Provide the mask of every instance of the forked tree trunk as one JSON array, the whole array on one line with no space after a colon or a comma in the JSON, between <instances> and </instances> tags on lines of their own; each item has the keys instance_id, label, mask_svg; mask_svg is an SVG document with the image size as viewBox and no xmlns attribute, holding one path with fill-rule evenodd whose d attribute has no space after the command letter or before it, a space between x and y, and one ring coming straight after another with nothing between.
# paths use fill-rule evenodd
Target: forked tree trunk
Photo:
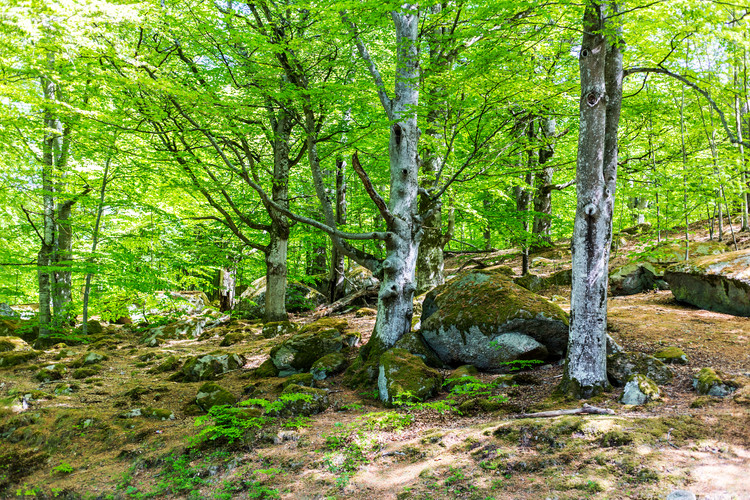
<instances>
[{"instance_id":1,"label":"forked tree trunk","mask_svg":"<svg viewBox=\"0 0 750 500\"><path fill-rule=\"evenodd\" d=\"M329 301L334 302L343 297L345 286L345 256L336 245L333 245L331 255L331 272L329 284ZM346 224L347 209L346 190L346 162L343 157L338 157L336 163L336 198L335 203L336 211L335 218L337 226L340 227Z\"/></svg>"},{"instance_id":2,"label":"forked tree trunk","mask_svg":"<svg viewBox=\"0 0 750 500\"><path fill-rule=\"evenodd\" d=\"M606 336L608 265L611 242L617 166L617 133L622 95L622 55L620 49L621 31L616 3L610 1L600 4L587 3L583 20L584 31L579 61L581 80L580 123L577 174L577 205L572 243L572 281L570 331L565 373L560 389L566 394L579 398L588 398L608 388L606 369Z\"/></svg>"}]
</instances>

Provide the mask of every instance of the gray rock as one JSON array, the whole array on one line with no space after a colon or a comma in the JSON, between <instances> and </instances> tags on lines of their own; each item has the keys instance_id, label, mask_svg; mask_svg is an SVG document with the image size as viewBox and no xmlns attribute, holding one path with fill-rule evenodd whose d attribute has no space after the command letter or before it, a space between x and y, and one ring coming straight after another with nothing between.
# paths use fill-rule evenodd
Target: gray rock
<instances>
[{"instance_id":1,"label":"gray rock","mask_svg":"<svg viewBox=\"0 0 750 500\"><path fill-rule=\"evenodd\" d=\"M512 332L514 333L507 333L497 336L494 341L494 346L504 358L509 359L525 360L546 359L549 354L546 347L529 336L523 334Z\"/></svg>"},{"instance_id":2,"label":"gray rock","mask_svg":"<svg viewBox=\"0 0 750 500\"><path fill-rule=\"evenodd\" d=\"M312 366L310 372L315 380L323 380L329 377L343 372L346 367L346 358L339 352L328 354L317 360Z\"/></svg>"},{"instance_id":3,"label":"gray rock","mask_svg":"<svg viewBox=\"0 0 750 500\"><path fill-rule=\"evenodd\" d=\"M495 370L504 368L504 363L518 359L527 351L508 348L508 340L529 337L546 348L547 354L542 359L560 359L566 351L569 327L567 314L556 304L515 284L502 273L485 270L473 270L462 274L428 293L423 304L420 332L426 344L437 354L441 361L449 365L472 364L481 370ZM535 351L540 356L545 355L540 348ZM519 337L502 337L507 334L515 334ZM498 344L506 349L497 349Z\"/></svg>"},{"instance_id":4,"label":"gray rock","mask_svg":"<svg viewBox=\"0 0 750 500\"><path fill-rule=\"evenodd\" d=\"M429 366L435 368L444 368L445 364L440 359L436 353L426 344L420 332L412 330L404 335L396 343L394 347L404 349L413 354L423 359L424 362Z\"/></svg>"},{"instance_id":5,"label":"gray rock","mask_svg":"<svg viewBox=\"0 0 750 500\"><path fill-rule=\"evenodd\" d=\"M631 295L655 289L657 274L656 268L651 263L629 263L612 271L609 278L610 294L613 296L622 296Z\"/></svg>"},{"instance_id":6,"label":"gray rock","mask_svg":"<svg viewBox=\"0 0 750 500\"><path fill-rule=\"evenodd\" d=\"M693 388L700 394L718 397L725 397L731 394L741 387L740 378L732 377L720 371L715 370L712 368L702 368L693 378Z\"/></svg>"},{"instance_id":7,"label":"gray rock","mask_svg":"<svg viewBox=\"0 0 750 500\"><path fill-rule=\"evenodd\" d=\"M631 377L626 384L622 395L619 401L625 405L641 405L659 398L660 395L658 387L653 381L644 375L636 374Z\"/></svg>"},{"instance_id":8,"label":"gray rock","mask_svg":"<svg viewBox=\"0 0 750 500\"><path fill-rule=\"evenodd\" d=\"M223 374L240 368L245 364L245 359L240 355L233 353L226 353L219 351L209 354L196 356L188 359L183 366L180 371L175 374L174 379L186 382L193 382L216 379Z\"/></svg>"},{"instance_id":9,"label":"gray rock","mask_svg":"<svg viewBox=\"0 0 750 500\"><path fill-rule=\"evenodd\" d=\"M328 354L340 352L346 344L346 335L334 329L319 331L304 331L294 335L272 349L270 353L270 357L273 363L279 371L279 376L286 376L298 373L310 371L316 361Z\"/></svg>"},{"instance_id":10,"label":"gray rock","mask_svg":"<svg viewBox=\"0 0 750 500\"><path fill-rule=\"evenodd\" d=\"M688 261L670 266L665 274L665 278L669 283L674 296L677 300L704 309L745 317L750 316L750 275L746 272L750 264L750 250L742 250L728 253L695 258Z\"/></svg>"},{"instance_id":11,"label":"gray rock","mask_svg":"<svg viewBox=\"0 0 750 500\"><path fill-rule=\"evenodd\" d=\"M690 491L684 490L673 490L666 498L666 500L696 500L696 495Z\"/></svg>"},{"instance_id":12,"label":"gray rock","mask_svg":"<svg viewBox=\"0 0 750 500\"><path fill-rule=\"evenodd\" d=\"M20 314L15 311L6 303L2 302L1 304L0 302L0 316L4 316L14 318L20 318Z\"/></svg>"},{"instance_id":13,"label":"gray rock","mask_svg":"<svg viewBox=\"0 0 750 500\"><path fill-rule=\"evenodd\" d=\"M324 390L292 384L286 387L282 392L282 396L301 395L305 397L291 401L287 400L284 404L284 409L279 413L284 415L286 414L308 416L323 412L329 405L328 393Z\"/></svg>"},{"instance_id":14,"label":"gray rock","mask_svg":"<svg viewBox=\"0 0 750 500\"><path fill-rule=\"evenodd\" d=\"M642 353L634 352L622 352L611 355L607 357L607 373L610 380L615 386L623 386L629 380L631 376L638 374L643 375L660 385L668 383L673 379L674 375L673 371L667 366L656 358Z\"/></svg>"}]
</instances>

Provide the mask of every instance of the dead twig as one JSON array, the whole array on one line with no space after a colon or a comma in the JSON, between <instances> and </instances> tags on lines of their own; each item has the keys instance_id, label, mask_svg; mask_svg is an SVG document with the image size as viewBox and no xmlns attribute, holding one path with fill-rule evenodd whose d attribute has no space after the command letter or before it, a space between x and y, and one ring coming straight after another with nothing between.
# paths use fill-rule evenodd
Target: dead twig
<instances>
[{"instance_id":1,"label":"dead twig","mask_svg":"<svg viewBox=\"0 0 750 500\"><path fill-rule=\"evenodd\" d=\"M593 414L614 415L615 411L611 409L601 408L595 407L585 403L581 408L562 410L547 411L535 413L525 413L514 416L516 418L536 418L555 417L565 415L588 414Z\"/></svg>"}]
</instances>

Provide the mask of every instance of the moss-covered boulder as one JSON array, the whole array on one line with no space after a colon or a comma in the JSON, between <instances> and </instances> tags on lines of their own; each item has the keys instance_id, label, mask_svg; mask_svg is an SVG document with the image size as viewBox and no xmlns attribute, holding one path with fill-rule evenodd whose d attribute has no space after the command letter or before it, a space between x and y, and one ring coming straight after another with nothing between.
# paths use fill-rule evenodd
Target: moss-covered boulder
<instances>
[{"instance_id":1,"label":"moss-covered boulder","mask_svg":"<svg viewBox=\"0 0 750 500\"><path fill-rule=\"evenodd\" d=\"M686 354L683 350L679 348L674 346L670 346L655 353L654 357L659 360L666 364L677 364L686 365L688 362L688 358Z\"/></svg>"},{"instance_id":2,"label":"moss-covered boulder","mask_svg":"<svg viewBox=\"0 0 750 500\"><path fill-rule=\"evenodd\" d=\"M102 325L99 321L91 319L87 323L87 335L93 336L94 335L99 335L103 333L104 329ZM82 326L76 327L76 333L82 333Z\"/></svg>"},{"instance_id":3,"label":"moss-covered boulder","mask_svg":"<svg viewBox=\"0 0 750 500\"><path fill-rule=\"evenodd\" d=\"M36 358L43 353L40 351L30 350L32 351L12 351L0 353L0 368L9 368L26 363L31 360Z\"/></svg>"},{"instance_id":4,"label":"moss-covered boulder","mask_svg":"<svg viewBox=\"0 0 750 500\"><path fill-rule=\"evenodd\" d=\"M253 372L253 378L263 378L276 377L279 375L279 371L276 367L272 360L269 358L259 365Z\"/></svg>"},{"instance_id":5,"label":"moss-covered boulder","mask_svg":"<svg viewBox=\"0 0 750 500\"><path fill-rule=\"evenodd\" d=\"M363 266L355 264L346 273L346 278L344 284L344 294L347 295L369 288L374 288L379 287L380 283L378 279L372 274L372 272Z\"/></svg>"},{"instance_id":6,"label":"moss-covered boulder","mask_svg":"<svg viewBox=\"0 0 750 500\"><path fill-rule=\"evenodd\" d=\"M195 398L196 404L202 409L207 412L211 407L219 405L231 405L235 404L237 400L233 394L226 389L214 382L207 382L199 388Z\"/></svg>"},{"instance_id":7,"label":"moss-covered boulder","mask_svg":"<svg viewBox=\"0 0 750 500\"><path fill-rule=\"evenodd\" d=\"M512 340L508 338L500 339L505 334L525 335L540 344L547 350L546 359L560 359L566 351L569 326L567 314L556 304L515 284L501 273L483 270L471 270L430 291L424 299L421 322L421 334L425 341L437 354L444 363L451 365L472 364L481 370L494 370L502 368L504 363L523 358L525 350L519 353L513 349L498 349L498 340ZM544 355L543 351L537 350L534 355Z\"/></svg>"},{"instance_id":8,"label":"moss-covered boulder","mask_svg":"<svg viewBox=\"0 0 750 500\"><path fill-rule=\"evenodd\" d=\"M693 377L693 387L699 394L720 397L725 397L735 392L742 384L738 377L734 377L709 367L704 367Z\"/></svg>"},{"instance_id":9,"label":"moss-covered boulder","mask_svg":"<svg viewBox=\"0 0 750 500\"><path fill-rule=\"evenodd\" d=\"M126 419L140 417L150 419L163 421L168 420L174 420L175 416L172 411L165 409L148 407L144 408L138 408L127 411L120 414L119 417Z\"/></svg>"},{"instance_id":10,"label":"moss-covered boulder","mask_svg":"<svg viewBox=\"0 0 750 500\"><path fill-rule=\"evenodd\" d=\"M224 347L228 347L244 341L248 338L248 335L240 331L233 331L226 334L220 343L220 346Z\"/></svg>"},{"instance_id":11,"label":"moss-covered boulder","mask_svg":"<svg viewBox=\"0 0 750 500\"><path fill-rule=\"evenodd\" d=\"M326 300L325 296L313 288L304 284L298 282L290 281L287 286L285 298L286 311L293 313L298 313L315 309L319 305L324 304ZM266 289L265 277L262 277L251 284L238 298L235 310L249 318L260 318L264 317Z\"/></svg>"},{"instance_id":12,"label":"moss-covered boulder","mask_svg":"<svg viewBox=\"0 0 750 500\"><path fill-rule=\"evenodd\" d=\"M33 321L4 317L0 317L0 337L20 337L29 344L33 344L38 339L38 325L35 325Z\"/></svg>"},{"instance_id":13,"label":"moss-covered boulder","mask_svg":"<svg viewBox=\"0 0 750 500\"><path fill-rule=\"evenodd\" d=\"M292 375L283 379L281 386L285 388L290 385L296 385L308 387L313 387L315 380L312 373L300 373L298 374Z\"/></svg>"},{"instance_id":14,"label":"moss-covered boulder","mask_svg":"<svg viewBox=\"0 0 750 500\"><path fill-rule=\"evenodd\" d=\"M691 259L687 261L670 266L665 273L665 278L669 283L675 299L700 308L740 316L750 317L750 249L717 255L713 255Z\"/></svg>"},{"instance_id":15,"label":"moss-covered boulder","mask_svg":"<svg viewBox=\"0 0 750 500\"><path fill-rule=\"evenodd\" d=\"M287 321L283 321L281 322L269 322L264 324L262 330L262 336L265 338L273 338L282 335L293 333L298 330L298 325L295 323Z\"/></svg>"},{"instance_id":16,"label":"moss-covered boulder","mask_svg":"<svg viewBox=\"0 0 750 500\"><path fill-rule=\"evenodd\" d=\"M20 324L12 318L2 317L0 320L0 337L5 336L17 336L17 332L20 328Z\"/></svg>"},{"instance_id":17,"label":"moss-covered boulder","mask_svg":"<svg viewBox=\"0 0 750 500\"><path fill-rule=\"evenodd\" d=\"M413 354L423 359L424 362L429 366L435 368L445 368L445 365L438 356L427 344L424 340L419 330L412 330L400 338L393 347L404 349Z\"/></svg>"},{"instance_id":18,"label":"moss-covered boulder","mask_svg":"<svg viewBox=\"0 0 750 500\"><path fill-rule=\"evenodd\" d=\"M349 326L348 322L345 318L331 317L325 317L308 324L300 329L300 333L319 332L333 329L338 331L340 333L345 333Z\"/></svg>"},{"instance_id":19,"label":"moss-covered boulder","mask_svg":"<svg viewBox=\"0 0 750 500\"><path fill-rule=\"evenodd\" d=\"M459 385L462 385L470 382L476 378L479 374L478 369L472 365L462 365L451 372L448 376L444 385L450 390Z\"/></svg>"},{"instance_id":20,"label":"moss-covered boulder","mask_svg":"<svg viewBox=\"0 0 750 500\"><path fill-rule=\"evenodd\" d=\"M394 348L387 351L380 356L378 383L379 398L384 402L391 403L396 399L404 399L414 401L424 401L436 395L442 384L442 377L438 371L427 366L421 358L403 349Z\"/></svg>"},{"instance_id":21,"label":"moss-covered boulder","mask_svg":"<svg viewBox=\"0 0 750 500\"><path fill-rule=\"evenodd\" d=\"M648 402L658 399L661 395L658 387L655 382L643 375L639 374L635 374L630 377L625 385L620 401L623 405L642 405Z\"/></svg>"},{"instance_id":22,"label":"moss-covered boulder","mask_svg":"<svg viewBox=\"0 0 750 500\"><path fill-rule=\"evenodd\" d=\"M328 354L317 360L312 366L310 372L315 380L323 380L334 375L336 375L343 372L347 365L347 359L340 353L337 352Z\"/></svg>"},{"instance_id":23,"label":"moss-covered boulder","mask_svg":"<svg viewBox=\"0 0 750 500\"><path fill-rule=\"evenodd\" d=\"M607 373L609 378L613 385L621 387L625 385L631 376L638 374L643 375L660 385L666 384L672 381L674 374L672 370L659 360L653 357L642 353L634 352L621 352L607 356Z\"/></svg>"},{"instance_id":24,"label":"moss-covered boulder","mask_svg":"<svg viewBox=\"0 0 750 500\"><path fill-rule=\"evenodd\" d=\"M155 347L160 345L167 340L179 340L199 338L203 332L205 327L209 320L206 316L194 316L172 323L152 328L142 337L141 342L150 347Z\"/></svg>"},{"instance_id":25,"label":"moss-covered boulder","mask_svg":"<svg viewBox=\"0 0 750 500\"><path fill-rule=\"evenodd\" d=\"M180 371L174 374L171 380L186 382L194 382L208 380L215 380L225 373L241 368L245 363L245 358L241 355L234 353L226 353L221 351L217 351L212 353L191 357L185 362Z\"/></svg>"},{"instance_id":26,"label":"moss-covered boulder","mask_svg":"<svg viewBox=\"0 0 750 500\"><path fill-rule=\"evenodd\" d=\"M74 361L70 363L70 368L78 368L86 366L99 364L104 361L108 360L108 356L104 354L95 352L90 352L80 356L80 357Z\"/></svg>"},{"instance_id":27,"label":"moss-covered boulder","mask_svg":"<svg viewBox=\"0 0 750 500\"><path fill-rule=\"evenodd\" d=\"M653 264L646 262L632 262L614 269L610 272L609 281L610 294L613 296L622 296L631 295L651 290L659 286L657 283L657 270Z\"/></svg>"},{"instance_id":28,"label":"moss-covered boulder","mask_svg":"<svg viewBox=\"0 0 750 500\"><path fill-rule=\"evenodd\" d=\"M0 337L0 353L13 352L29 352L34 350L26 341L19 337L7 336L9 337Z\"/></svg>"},{"instance_id":29,"label":"moss-covered boulder","mask_svg":"<svg viewBox=\"0 0 750 500\"><path fill-rule=\"evenodd\" d=\"M67 370L65 366L61 364L54 364L45 366L38 371L35 375L36 380L45 383L53 381L61 380L64 376L66 374Z\"/></svg>"},{"instance_id":30,"label":"moss-covered boulder","mask_svg":"<svg viewBox=\"0 0 750 500\"><path fill-rule=\"evenodd\" d=\"M168 372L173 371L178 369L180 365L180 359L173 355L169 355L169 356L162 361L162 362L148 370L149 373L155 374Z\"/></svg>"},{"instance_id":31,"label":"moss-covered boulder","mask_svg":"<svg viewBox=\"0 0 750 500\"><path fill-rule=\"evenodd\" d=\"M347 345L345 335L334 329L319 331L307 331L296 334L272 349L270 353L270 358L279 371L279 376L286 376L310 370L314 362L328 354L339 352Z\"/></svg>"},{"instance_id":32,"label":"moss-covered boulder","mask_svg":"<svg viewBox=\"0 0 750 500\"><path fill-rule=\"evenodd\" d=\"M328 393L324 390L292 384L286 387L282 392L282 400L284 400L284 409L279 413L283 415L293 415L308 416L323 412L329 405Z\"/></svg>"},{"instance_id":33,"label":"moss-covered boulder","mask_svg":"<svg viewBox=\"0 0 750 500\"><path fill-rule=\"evenodd\" d=\"M744 406L750 406L750 383L740 388L735 391L733 397L733 401L738 404Z\"/></svg>"}]
</instances>

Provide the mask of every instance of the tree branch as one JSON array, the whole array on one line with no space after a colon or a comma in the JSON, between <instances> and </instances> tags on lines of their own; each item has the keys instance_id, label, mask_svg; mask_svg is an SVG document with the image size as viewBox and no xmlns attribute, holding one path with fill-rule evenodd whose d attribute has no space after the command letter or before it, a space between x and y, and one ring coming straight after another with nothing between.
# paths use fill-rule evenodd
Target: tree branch
<instances>
[{"instance_id":1,"label":"tree branch","mask_svg":"<svg viewBox=\"0 0 750 500\"><path fill-rule=\"evenodd\" d=\"M356 150L352 156L352 166L355 171L361 180L367 193L375 204L388 225L387 227L392 227L394 220L392 213L389 210L384 200L375 189L369 177L362 167L358 158Z\"/></svg>"},{"instance_id":2,"label":"tree branch","mask_svg":"<svg viewBox=\"0 0 750 500\"><path fill-rule=\"evenodd\" d=\"M733 144L740 144L746 147L750 147L750 142L739 140L732 132L728 124L725 116L723 112L712 98L708 92L700 87L696 84L685 77L664 68L637 67L628 69L623 72L623 78L635 73L654 73L669 76L680 81L705 97L711 106L717 113L730 142Z\"/></svg>"}]
</instances>

